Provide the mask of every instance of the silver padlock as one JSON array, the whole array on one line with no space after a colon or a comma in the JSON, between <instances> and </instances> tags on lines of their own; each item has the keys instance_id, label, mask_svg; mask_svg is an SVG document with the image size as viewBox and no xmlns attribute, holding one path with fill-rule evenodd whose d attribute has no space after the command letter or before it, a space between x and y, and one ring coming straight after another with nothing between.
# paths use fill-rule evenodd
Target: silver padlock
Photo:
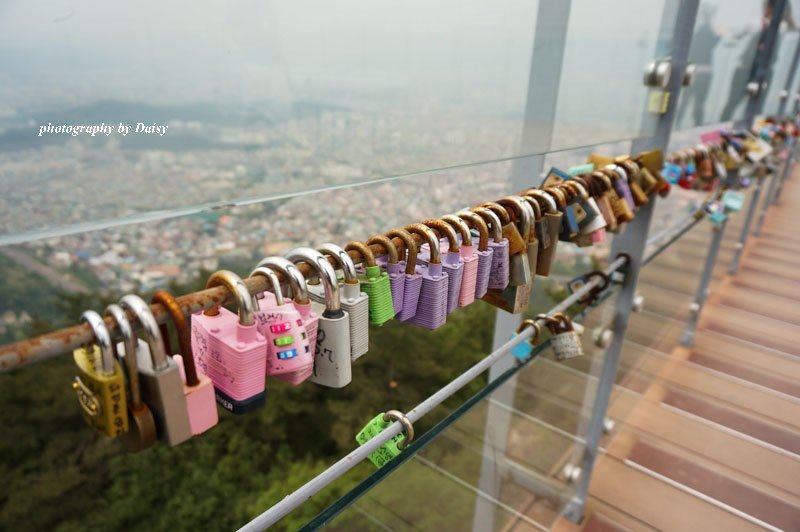
<instances>
[{"instance_id":1,"label":"silver padlock","mask_svg":"<svg viewBox=\"0 0 800 532\"><path fill-rule=\"evenodd\" d=\"M351 359L350 354L351 348L349 314L341 308L340 293L335 271L326 258L316 250L306 247L299 247L288 252L285 257L293 262L304 262L314 269L325 290L325 305L319 318L315 355L314 372L308 380L327 387L342 388L352 381Z\"/></svg>"},{"instance_id":2,"label":"silver padlock","mask_svg":"<svg viewBox=\"0 0 800 532\"><path fill-rule=\"evenodd\" d=\"M576 331L570 318L565 313L557 313L551 317L539 315L546 321L551 334L551 343L557 360L564 360L584 355L580 337Z\"/></svg>"},{"instance_id":3,"label":"silver padlock","mask_svg":"<svg viewBox=\"0 0 800 532\"><path fill-rule=\"evenodd\" d=\"M319 252L334 258L343 274L343 283L339 283L341 308L349 314L351 353L351 360L354 361L366 354L369 348L369 303L367 294L361 291L361 286L356 273L356 267L348 252L333 243L324 243L317 248ZM308 286L309 295L313 301L324 305L325 299L325 290L320 282L319 284Z\"/></svg>"},{"instance_id":4,"label":"silver padlock","mask_svg":"<svg viewBox=\"0 0 800 532\"><path fill-rule=\"evenodd\" d=\"M158 323L152 313L148 304L138 296L130 294L123 297L119 303L122 308L131 312L139 321L145 335L146 343L138 340L136 347L137 362L142 394L145 402L150 408L156 421L159 437L171 446L175 446L191 438L192 434L187 407L178 365L171 357L167 357ZM124 346L121 342L118 346L119 353L124 350Z\"/></svg>"}]
</instances>

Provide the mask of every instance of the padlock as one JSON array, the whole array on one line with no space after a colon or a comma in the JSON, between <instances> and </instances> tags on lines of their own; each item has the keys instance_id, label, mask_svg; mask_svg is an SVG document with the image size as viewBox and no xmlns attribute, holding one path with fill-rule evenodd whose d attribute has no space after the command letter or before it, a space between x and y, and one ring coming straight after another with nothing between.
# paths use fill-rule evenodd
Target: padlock
<instances>
[{"instance_id":1,"label":"padlock","mask_svg":"<svg viewBox=\"0 0 800 532\"><path fill-rule=\"evenodd\" d=\"M497 290L489 289L483 300L510 313L518 313L523 311L528 307L533 278L528 261L527 244L522 252L510 256L510 262L509 285L503 290ZM518 231L526 234L526 241L531 228L531 222L527 203L519 197L503 198L514 205L515 212L519 225Z\"/></svg>"},{"instance_id":2,"label":"padlock","mask_svg":"<svg viewBox=\"0 0 800 532\"><path fill-rule=\"evenodd\" d=\"M501 219L503 236L509 241L509 256L524 252L527 247L527 240L520 234L519 229L511 220L507 210L495 202L485 202L479 206L490 209L494 213Z\"/></svg>"},{"instance_id":3,"label":"padlock","mask_svg":"<svg viewBox=\"0 0 800 532\"><path fill-rule=\"evenodd\" d=\"M341 308L340 293L335 271L324 255L309 247L298 247L288 252L285 257L293 262L304 262L312 268L325 289L325 304L320 316L316 344L314 368L310 381L326 387L341 388L350 383L352 379L349 314ZM364 289L363 279L361 285Z\"/></svg>"},{"instance_id":4,"label":"padlock","mask_svg":"<svg viewBox=\"0 0 800 532\"><path fill-rule=\"evenodd\" d=\"M451 313L458 307L458 303L464 271L464 265L461 258L460 248L457 235L451 226L441 220L433 219L429 219L422 223L432 229L438 236L440 240L440 245L446 239L448 246L447 252L442 254L442 266L443 270L448 276L448 297L447 312Z\"/></svg>"},{"instance_id":5,"label":"padlock","mask_svg":"<svg viewBox=\"0 0 800 532\"><path fill-rule=\"evenodd\" d=\"M546 317L547 321L547 325L551 333L551 345L557 360L564 360L584 355L581 340L578 333L574 328L572 320L565 313L557 313L550 317Z\"/></svg>"},{"instance_id":6,"label":"padlock","mask_svg":"<svg viewBox=\"0 0 800 532\"><path fill-rule=\"evenodd\" d=\"M611 196L616 194L610 179L602 172L594 172L586 178L594 185L596 192L595 198L599 210L606 224L605 231L615 233L618 231L618 225L617 218L614 214L611 204Z\"/></svg>"},{"instance_id":7,"label":"padlock","mask_svg":"<svg viewBox=\"0 0 800 532\"><path fill-rule=\"evenodd\" d=\"M586 201L588 209L596 213L595 218L581 227L581 234L590 236L593 244L605 242L606 238L606 229L607 223L602 211L597 200L602 196L603 191L595 180L591 179L590 174L575 176L571 180L580 185L587 193Z\"/></svg>"},{"instance_id":8,"label":"padlock","mask_svg":"<svg viewBox=\"0 0 800 532\"><path fill-rule=\"evenodd\" d=\"M614 186L620 198L625 200L631 213L631 219L636 206L629 186L627 173L625 171L622 167L616 164L611 164L604 167L605 172L606 171L611 173L607 175L612 178Z\"/></svg>"},{"instance_id":9,"label":"padlock","mask_svg":"<svg viewBox=\"0 0 800 532\"><path fill-rule=\"evenodd\" d=\"M489 229L482 217L475 213L470 211L461 211L456 215L474 229L478 234L478 243L477 250L474 252L478 259L475 288L473 299L481 299L488 289L492 262L493 250L489 245ZM498 227L497 235L502 236Z\"/></svg>"},{"instance_id":10,"label":"padlock","mask_svg":"<svg viewBox=\"0 0 800 532\"><path fill-rule=\"evenodd\" d=\"M128 424L129 430L121 438L126 447L133 452L137 452L149 447L157 440L157 430L154 417L149 407L142 399L136 351L137 340L126 314L124 310L117 304L110 304L105 311L105 316L109 316L116 321L122 339L122 343L114 346L116 355L122 364L126 375L127 389ZM123 347L123 351L119 351L119 345ZM132 356L126 356L129 352Z\"/></svg>"},{"instance_id":11,"label":"padlock","mask_svg":"<svg viewBox=\"0 0 800 532\"><path fill-rule=\"evenodd\" d=\"M536 270L536 274L545 277L549 276L556 255L558 243L558 237L562 224L562 213L558 210L558 206L555 199L550 195L541 190L535 189L527 189L523 195L534 199L539 205L543 215L543 229L546 234L546 238L539 236L539 252L537 257Z\"/></svg>"},{"instance_id":12,"label":"padlock","mask_svg":"<svg viewBox=\"0 0 800 532\"><path fill-rule=\"evenodd\" d=\"M529 339L512 348L511 353L519 362L525 362L530 358L532 351L536 344L540 335L541 329L538 323L534 320L526 319L520 325L516 332L512 335L512 339L520 334L528 327L532 327L534 330L533 336Z\"/></svg>"},{"instance_id":13,"label":"padlock","mask_svg":"<svg viewBox=\"0 0 800 532\"><path fill-rule=\"evenodd\" d=\"M378 468L382 467L402 452L413 439L414 435L413 427L411 423L403 413L395 410L390 410L385 413L378 414L366 425L362 429L356 436L356 441L359 445L363 445L368 441L390 426L395 421L400 421L404 427L404 432L398 434L371 454L369 456L370 461Z\"/></svg>"},{"instance_id":14,"label":"padlock","mask_svg":"<svg viewBox=\"0 0 800 532\"><path fill-rule=\"evenodd\" d=\"M403 276L404 280L403 296L401 310L395 314L395 318L401 321L406 321L415 315L417 310L423 279L421 272L417 267L417 258L418 248L415 240L411 234L403 229L395 229L386 233L389 238L399 238L403 243L405 255L405 260L400 262L404 268Z\"/></svg>"},{"instance_id":15,"label":"padlock","mask_svg":"<svg viewBox=\"0 0 800 532\"><path fill-rule=\"evenodd\" d=\"M526 241L526 250L528 266L532 283L535 278L535 268L538 262L539 241L535 229L536 212L530 204L522 197L518 195L514 195L498 200L498 204L511 209L515 214L515 219L518 221L520 233ZM525 227L525 220L529 221L527 227Z\"/></svg>"},{"instance_id":16,"label":"padlock","mask_svg":"<svg viewBox=\"0 0 800 532\"><path fill-rule=\"evenodd\" d=\"M475 249L469 227L460 217L450 214L442 217L442 221L450 224L453 229L459 233L460 239L460 256L463 267L463 272L457 305L460 307L464 307L472 303L475 298L475 291L477 280L478 257L475 253Z\"/></svg>"},{"instance_id":17,"label":"padlock","mask_svg":"<svg viewBox=\"0 0 800 532\"><path fill-rule=\"evenodd\" d=\"M389 275L390 286L395 316L402 310L404 294L405 282L403 275L404 264L400 262L398 249L394 244L391 239L383 235L374 235L366 241L367 245L381 245L386 253L383 255L376 257L376 262L380 265L381 269Z\"/></svg>"},{"instance_id":18,"label":"padlock","mask_svg":"<svg viewBox=\"0 0 800 532\"><path fill-rule=\"evenodd\" d=\"M746 198L743 193L731 190L726 190L723 194L721 200L725 210L725 212L738 212L743 208Z\"/></svg>"},{"instance_id":19,"label":"padlock","mask_svg":"<svg viewBox=\"0 0 800 532\"><path fill-rule=\"evenodd\" d=\"M424 327L433 330L441 326L446 322L448 297L448 275L443 270L441 259L439 239L431 229L422 224L412 224L405 227L406 231L419 235L427 242L430 254L426 265L420 267L423 278L418 305L415 315L409 319L408 323Z\"/></svg>"},{"instance_id":20,"label":"padlock","mask_svg":"<svg viewBox=\"0 0 800 532\"><path fill-rule=\"evenodd\" d=\"M387 272L381 271L369 246L359 242L355 241L347 244L345 248L348 252L352 251L358 254L363 265L363 273L358 275L362 291L366 293L369 299L369 323L380 326L394 317L394 306L392 298L389 276Z\"/></svg>"},{"instance_id":21,"label":"padlock","mask_svg":"<svg viewBox=\"0 0 800 532\"><path fill-rule=\"evenodd\" d=\"M73 358L78 370L72 385L77 395L84 419L88 425L107 437L118 437L128 431L127 403L124 374L122 368L115 358L110 334L101 316L96 311L88 310L82 314L81 319L89 324L93 331L95 339L93 344L86 345L73 351Z\"/></svg>"},{"instance_id":22,"label":"padlock","mask_svg":"<svg viewBox=\"0 0 800 532\"><path fill-rule=\"evenodd\" d=\"M575 177L564 183L564 187L572 188L576 196L576 203L572 206L575 211L582 211L582 216L577 216L579 223L579 231L575 241L580 247L587 247L593 245L597 240L604 240L606 223L596 203L584 185L586 182L579 178ZM601 233L601 238L596 238L596 233Z\"/></svg>"},{"instance_id":23,"label":"padlock","mask_svg":"<svg viewBox=\"0 0 800 532\"><path fill-rule=\"evenodd\" d=\"M366 354L369 348L369 299L367 293L361 290L361 284L356 273L356 268L351 257L343 248L331 243L324 243L318 247L318 251L324 255L332 257L343 274L343 282L339 283L339 290L342 309L349 314L351 353L351 362ZM319 303L324 303L325 295L321 285L309 286L309 296Z\"/></svg>"},{"instance_id":24,"label":"padlock","mask_svg":"<svg viewBox=\"0 0 800 532\"><path fill-rule=\"evenodd\" d=\"M663 197L667 195L670 189L669 183L662 174L661 171L664 165L664 158L661 150L649 150L640 153L635 160L652 175L657 181L654 191L651 193L657 193ZM645 193L651 194L645 186Z\"/></svg>"},{"instance_id":25,"label":"padlock","mask_svg":"<svg viewBox=\"0 0 800 532\"><path fill-rule=\"evenodd\" d=\"M294 263L283 257L273 256L262 259L258 264L256 268L264 266L283 275L287 281L293 300L293 305L300 314L308 341L313 361L316 347L319 321L319 316L314 310L308 292L308 286L305 278Z\"/></svg>"},{"instance_id":26,"label":"padlock","mask_svg":"<svg viewBox=\"0 0 800 532\"><path fill-rule=\"evenodd\" d=\"M498 216L491 210L487 208L478 207L470 210L482 217L492 231L492 239L488 245L492 250L492 260L490 268L490 273L488 285L488 289L497 289L502 290L508 285L509 279L509 244L507 239L502 236L502 225Z\"/></svg>"},{"instance_id":27,"label":"padlock","mask_svg":"<svg viewBox=\"0 0 800 532\"><path fill-rule=\"evenodd\" d=\"M122 308L131 313L137 318L147 341L137 340L135 354L125 352L127 356L136 356L140 383L144 401L150 407L156 424L158 436L170 446L175 446L189 439L192 435L188 412L179 370L177 362L168 357L164 349L163 341L158 324L148 304L138 296L130 294L123 297L119 303ZM123 345L117 345L120 350Z\"/></svg>"},{"instance_id":28,"label":"padlock","mask_svg":"<svg viewBox=\"0 0 800 532\"><path fill-rule=\"evenodd\" d=\"M625 171L628 179L629 188L636 207L639 207L648 203L649 199L642 186L641 174L641 170L637 164L631 160L627 159L618 163L618 166L622 167Z\"/></svg>"},{"instance_id":29,"label":"padlock","mask_svg":"<svg viewBox=\"0 0 800 532\"><path fill-rule=\"evenodd\" d=\"M165 307L175 327L178 343L178 354L174 354L173 358L177 362L183 386L183 391L189 418L189 422L192 435L199 435L214 426L218 423L218 415L213 384L208 376L196 367L191 347L191 335L188 323L181 307L169 292L159 290L153 295L151 303L159 303ZM170 346L168 329L166 323L159 326L166 353L174 353Z\"/></svg>"},{"instance_id":30,"label":"padlock","mask_svg":"<svg viewBox=\"0 0 800 532\"><path fill-rule=\"evenodd\" d=\"M191 321L191 344L196 363L214 384L216 400L225 409L235 414L243 414L264 405L267 349L266 339L259 332L255 321L253 299L242 279L231 271L221 270L211 275L206 284L207 288L225 286L236 301L237 314L221 306L214 306L202 312L193 313Z\"/></svg>"},{"instance_id":31,"label":"padlock","mask_svg":"<svg viewBox=\"0 0 800 532\"><path fill-rule=\"evenodd\" d=\"M632 198L629 202L625 193L630 197L630 192L622 177L624 170L615 165L610 165L603 169L603 173L610 179L615 195L611 195L611 204L614 215L617 219L618 231L622 231L620 225L634 220L633 203Z\"/></svg>"},{"instance_id":32,"label":"padlock","mask_svg":"<svg viewBox=\"0 0 800 532\"><path fill-rule=\"evenodd\" d=\"M276 272L281 270L266 265L257 267L250 273L250 277L263 276L268 280L271 291L264 292L261 298L254 298L254 318L257 330L264 336L267 344L266 375L283 381L295 386L309 378L313 372L314 356L314 347L310 342L302 316L293 303L285 301L280 281ZM294 270L299 271L292 265Z\"/></svg>"}]
</instances>

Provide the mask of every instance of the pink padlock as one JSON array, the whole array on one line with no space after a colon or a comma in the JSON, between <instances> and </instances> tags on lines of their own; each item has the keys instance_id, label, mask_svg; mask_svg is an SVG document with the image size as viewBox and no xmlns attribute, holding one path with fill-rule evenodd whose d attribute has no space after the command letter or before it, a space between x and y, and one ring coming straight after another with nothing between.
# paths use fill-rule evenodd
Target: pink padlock
<instances>
[{"instance_id":1,"label":"pink padlock","mask_svg":"<svg viewBox=\"0 0 800 532\"><path fill-rule=\"evenodd\" d=\"M189 326L181 307L170 293L162 290L155 293L152 298L152 303L160 303L166 308L176 328L179 350L179 354L172 355L177 363L183 383L184 396L186 401L192 435L201 434L218 423L218 416L213 383L203 372L197 370L192 352ZM170 346L169 333L166 323L160 325L161 333L166 353L174 353Z\"/></svg>"},{"instance_id":2,"label":"pink padlock","mask_svg":"<svg viewBox=\"0 0 800 532\"><path fill-rule=\"evenodd\" d=\"M313 372L314 356L301 315L294 305L284 301L279 278L274 270L265 266L259 266L249 276L265 276L270 283L271 291L265 292L261 298L254 301L256 326L261 334L266 338L268 354L266 364L266 374L296 386L308 378Z\"/></svg>"},{"instance_id":3,"label":"pink padlock","mask_svg":"<svg viewBox=\"0 0 800 532\"><path fill-rule=\"evenodd\" d=\"M475 252L469 227L462 219L455 215L450 214L442 217L441 219L452 226L459 234L460 238L460 258L463 263L463 273L461 283L461 289L459 293L458 304L459 307L464 307L472 303L475 298L475 291L477 279L478 257Z\"/></svg>"},{"instance_id":4,"label":"pink padlock","mask_svg":"<svg viewBox=\"0 0 800 532\"><path fill-rule=\"evenodd\" d=\"M288 281L288 286L290 287L294 305L300 314L304 325L312 356L312 358L316 347L319 324L319 317L312 309L312 302L309 297L306 279L294 263L283 257L276 256L272 256L263 259L258 263L257 267L266 267L282 274Z\"/></svg>"},{"instance_id":5,"label":"pink padlock","mask_svg":"<svg viewBox=\"0 0 800 532\"><path fill-rule=\"evenodd\" d=\"M237 302L238 316L223 307L215 306L205 311L193 314L191 322L192 335L191 344L198 365L214 384L217 402L224 408L236 414L243 414L264 404L267 348L266 341L256 328L252 298L243 280L234 273L226 270L213 273L205 287L225 286L234 296Z\"/></svg>"},{"instance_id":6,"label":"pink padlock","mask_svg":"<svg viewBox=\"0 0 800 532\"><path fill-rule=\"evenodd\" d=\"M476 271L476 282L474 295L474 299L480 299L487 293L491 269L493 251L489 244L489 230L488 226L481 216L471 211L461 211L456 214L478 233L478 243L477 250L474 252L478 259Z\"/></svg>"}]
</instances>

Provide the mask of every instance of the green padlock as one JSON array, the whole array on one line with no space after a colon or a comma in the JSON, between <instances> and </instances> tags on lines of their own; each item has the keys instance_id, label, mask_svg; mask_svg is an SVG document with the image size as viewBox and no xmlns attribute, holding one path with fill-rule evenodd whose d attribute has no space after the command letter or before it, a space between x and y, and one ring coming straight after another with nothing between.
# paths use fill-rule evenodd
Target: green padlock
<instances>
[{"instance_id":1,"label":"green padlock","mask_svg":"<svg viewBox=\"0 0 800 532\"><path fill-rule=\"evenodd\" d=\"M345 250L358 252L364 265L365 273L358 276L361 284L361 290L369 296L369 324L381 325L393 318L395 313L392 299L390 281L388 273L382 271L376 263L374 255L368 245L355 241L347 244Z\"/></svg>"},{"instance_id":2,"label":"green padlock","mask_svg":"<svg viewBox=\"0 0 800 532\"><path fill-rule=\"evenodd\" d=\"M413 441L414 435L413 425L403 413L396 410L390 410L374 417L356 436L356 440L359 445L363 445L388 427L395 421L399 421L405 428L404 432L396 435L390 440L369 456L370 461L378 468L383 466L398 455Z\"/></svg>"}]
</instances>

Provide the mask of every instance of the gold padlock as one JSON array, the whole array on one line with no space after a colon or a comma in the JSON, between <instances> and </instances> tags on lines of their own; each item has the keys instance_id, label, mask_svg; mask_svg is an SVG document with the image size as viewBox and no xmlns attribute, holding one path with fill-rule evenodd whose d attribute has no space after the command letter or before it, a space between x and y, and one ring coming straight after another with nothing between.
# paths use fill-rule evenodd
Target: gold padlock
<instances>
[{"instance_id":1,"label":"gold padlock","mask_svg":"<svg viewBox=\"0 0 800 532\"><path fill-rule=\"evenodd\" d=\"M561 228L562 218L563 214L558 209L558 205L553 196L541 190L533 188L523 192L523 196L534 199L538 203L543 215L544 231L548 237L539 239L539 252L537 257L536 270L536 275L548 277L557 252L558 238ZM544 245L545 241L549 245Z\"/></svg>"},{"instance_id":2,"label":"gold padlock","mask_svg":"<svg viewBox=\"0 0 800 532\"><path fill-rule=\"evenodd\" d=\"M507 211L500 204L493 202L484 202L481 206L489 209L496 214L500 218L502 225L502 233L509 243L509 255L515 255L521 253L527 249L527 240L523 238L515 224L513 224Z\"/></svg>"}]
</instances>

